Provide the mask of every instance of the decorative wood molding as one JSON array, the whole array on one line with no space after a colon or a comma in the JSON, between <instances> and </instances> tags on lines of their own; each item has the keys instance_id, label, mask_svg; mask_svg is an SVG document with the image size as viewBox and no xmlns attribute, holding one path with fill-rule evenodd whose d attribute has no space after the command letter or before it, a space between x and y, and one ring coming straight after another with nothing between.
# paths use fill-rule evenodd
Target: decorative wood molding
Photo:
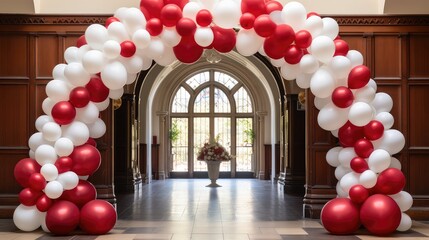
<instances>
[{"instance_id":1,"label":"decorative wood molding","mask_svg":"<svg viewBox=\"0 0 429 240\"><path fill-rule=\"evenodd\" d=\"M86 16L70 16L58 15L54 16L42 15L22 15L0 14L0 25L37 25L41 24L46 25L62 25L66 24L79 25L100 24L104 24L106 20L109 16L108 15Z\"/></svg>"},{"instance_id":2,"label":"decorative wood molding","mask_svg":"<svg viewBox=\"0 0 429 240\"><path fill-rule=\"evenodd\" d=\"M400 25L401 26L429 26L429 15L414 15L392 16L381 15L379 16L329 16L336 20L340 26L388 26Z\"/></svg>"}]
</instances>

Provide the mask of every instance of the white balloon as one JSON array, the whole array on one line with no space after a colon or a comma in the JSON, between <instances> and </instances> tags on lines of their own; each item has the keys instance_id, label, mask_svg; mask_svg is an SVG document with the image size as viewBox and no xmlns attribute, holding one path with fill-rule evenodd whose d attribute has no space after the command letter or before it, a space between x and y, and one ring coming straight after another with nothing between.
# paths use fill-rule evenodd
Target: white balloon
<instances>
[{"instance_id":1,"label":"white balloon","mask_svg":"<svg viewBox=\"0 0 429 240\"><path fill-rule=\"evenodd\" d=\"M132 74L128 73L127 78L127 82L126 84L128 85L133 83L137 78L137 74ZM117 90L112 90L108 93L110 94L111 92ZM120 91L120 89L118 90L117 91ZM145 61L144 59L143 61Z\"/></svg>"},{"instance_id":2,"label":"white balloon","mask_svg":"<svg viewBox=\"0 0 429 240\"><path fill-rule=\"evenodd\" d=\"M85 107L76 109L76 120L80 121L84 123L89 124L93 123L97 120L99 115L99 111L97 107L94 103L90 101Z\"/></svg>"},{"instance_id":3,"label":"white balloon","mask_svg":"<svg viewBox=\"0 0 429 240\"><path fill-rule=\"evenodd\" d=\"M89 138L89 131L87 126L83 123L78 121L75 121L68 125L62 126L63 137L69 138L73 143L75 146L79 146L85 143L86 143Z\"/></svg>"},{"instance_id":4,"label":"white balloon","mask_svg":"<svg viewBox=\"0 0 429 240\"><path fill-rule=\"evenodd\" d=\"M53 120L50 116L46 115L42 115L38 117L35 122L35 126L38 131L42 131L43 126L47 123L49 122L53 122Z\"/></svg>"},{"instance_id":5,"label":"white balloon","mask_svg":"<svg viewBox=\"0 0 429 240\"><path fill-rule=\"evenodd\" d=\"M72 171L68 171L58 175L58 177L57 181L62 185L64 190L70 190L74 188L78 185L79 179L78 175L74 172Z\"/></svg>"},{"instance_id":6,"label":"white balloon","mask_svg":"<svg viewBox=\"0 0 429 240\"><path fill-rule=\"evenodd\" d=\"M285 62L285 63L281 68L281 73L282 77L286 79L287 80L291 80L296 79L296 78L300 72L300 69L299 64L296 64L292 65Z\"/></svg>"},{"instance_id":7,"label":"white balloon","mask_svg":"<svg viewBox=\"0 0 429 240\"><path fill-rule=\"evenodd\" d=\"M385 130L390 129L393 125L394 123L394 119L392 115L388 112L380 112L375 116L375 120L380 121L383 125Z\"/></svg>"},{"instance_id":8,"label":"white balloon","mask_svg":"<svg viewBox=\"0 0 429 240\"><path fill-rule=\"evenodd\" d=\"M350 108L349 114L348 116L349 120L353 125L358 126L364 126L368 124L373 118L373 116L374 116L372 107L367 103L363 102L354 102Z\"/></svg>"},{"instance_id":9,"label":"white balloon","mask_svg":"<svg viewBox=\"0 0 429 240\"><path fill-rule=\"evenodd\" d=\"M282 12L282 18L284 22L292 27L295 32L300 30L304 27L306 19L307 19L307 13L305 8L301 3L297 2L290 2L285 5L284 6Z\"/></svg>"},{"instance_id":10,"label":"white balloon","mask_svg":"<svg viewBox=\"0 0 429 240\"><path fill-rule=\"evenodd\" d=\"M368 159L368 163L369 169L375 172L375 173L379 173L383 171L388 168L391 162L391 158L390 153L382 149L375 149L371 154Z\"/></svg>"},{"instance_id":11,"label":"white balloon","mask_svg":"<svg viewBox=\"0 0 429 240\"><path fill-rule=\"evenodd\" d=\"M101 72L101 78L106 87L110 89L117 89L121 88L126 84L127 80L127 73L126 69L123 65L123 64L117 61L107 64Z\"/></svg>"},{"instance_id":12,"label":"white balloon","mask_svg":"<svg viewBox=\"0 0 429 240\"><path fill-rule=\"evenodd\" d=\"M45 90L48 97L54 101L56 102L69 100L69 96L70 90L67 83L66 82L62 80L58 80L54 79L54 80L49 81L47 85Z\"/></svg>"},{"instance_id":13,"label":"white balloon","mask_svg":"<svg viewBox=\"0 0 429 240\"><path fill-rule=\"evenodd\" d=\"M40 227L40 220L42 213L39 211L35 205L31 206L26 206L22 204L20 204L15 210L13 216L13 221L16 227L21 230L24 231L28 232L33 231Z\"/></svg>"},{"instance_id":14,"label":"white balloon","mask_svg":"<svg viewBox=\"0 0 429 240\"><path fill-rule=\"evenodd\" d=\"M104 53L98 50L91 50L87 52L86 52L82 60L82 64L85 69L88 73L94 74L98 73L102 70L106 63L106 59Z\"/></svg>"},{"instance_id":15,"label":"white balloon","mask_svg":"<svg viewBox=\"0 0 429 240\"><path fill-rule=\"evenodd\" d=\"M163 66L167 66L171 64L176 60L177 60L176 58L172 47L165 47L163 54L160 56L155 57L155 59L154 59L159 65Z\"/></svg>"},{"instance_id":16,"label":"white balloon","mask_svg":"<svg viewBox=\"0 0 429 240\"><path fill-rule=\"evenodd\" d=\"M401 191L398 193L393 195L389 195L398 205L399 206L401 211L404 212L410 209L413 203L413 199L411 195L407 192L405 191Z\"/></svg>"},{"instance_id":17,"label":"white balloon","mask_svg":"<svg viewBox=\"0 0 429 240\"><path fill-rule=\"evenodd\" d=\"M320 110L325 106L330 103L332 103L331 97L329 96L330 97L323 98L315 97L314 100L314 104L317 109Z\"/></svg>"},{"instance_id":18,"label":"white balloon","mask_svg":"<svg viewBox=\"0 0 429 240\"><path fill-rule=\"evenodd\" d=\"M348 77L348 75L351 69L351 63L349 59L343 56L336 56L334 57L333 57L331 62L329 63L329 67L336 78L344 78Z\"/></svg>"},{"instance_id":19,"label":"white balloon","mask_svg":"<svg viewBox=\"0 0 429 240\"><path fill-rule=\"evenodd\" d=\"M354 93L354 97L356 102L361 102L370 103L372 102L374 98L376 93L374 89L371 86L367 85L357 90L352 90Z\"/></svg>"},{"instance_id":20,"label":"white balloon","mask_svg":"<svg viewBox=\"0 0 429 240\"><path fill-rule=\"evenodd\" d=\"M56 142L55 141L54 148L58 156L62 157L64 156L68 156L72 153L74 148L73 143L70 139L66 138L59 138Z\"/></svg>"},{"instance_id":21,"label":"white balloon","mask_svg":"<svg viewBox=\"0 0 429 240\"><path fill-rule=\"evenodd\" d=\"M376 93L374 100L372 101L372 105L376 110L376 112L377 114L381 112L390 112L393 106L393 101L391 97L387 93L379 92L380 93Z\"/></svg>"},{"instance_id":22,"label":"white balloon","mask_svg":"<svg viewBox=\"0 0 429 240\"><path fill-rule=\"evenodd\" d=\"M200 3L196 2L187 2L182 11L182 13L183 17L192 19L195 23L196 21L196 16L198 12L202 9L202 5ZM209 1L204 1L204 4L208 4L211 2ZM210 9L212 8L208 8L206 9Z\"/></svg>"},{"instance_id":23,"label":"white balloon","mask_svg":"<svg viewBox=\"0 0 429 240\"><path fill-rule=\"evenodd\" d=\"M346 168L340 165L341 166L336 167L335 171L334 173L337 180L341 180L343 176L352 171L350 168Z\"/></svg>"},{"instance_id":24,"label":"white balloon","mask_svg":"<svg viewBox=\"0 0 429 240\"><path fill-rule=\"evenodd\" d=\"M377 175L374 171L370 170L367 170L362 173L361 174L359 178L359 184L363 186L368 189L373 187L376 185L377 179Z\"/></svg>"},{"instance_id":25,"label":"white balloon","mask_svg":"<svg viewBox=\"0 0 429 240\"><path fill-rule=\"evenodd\" d=\"M322 19L323 23L323 29L321 35L327 36L332 39L335 39L338 35L339 31L339 27L337 22L332 18L328 17L326 17Z\"/></svg>"},{"instance_id":26,"label":"white balloon","mask_svg":"<svg viewBox=\"0 0 429 240\"><path fill-rule=\"evenodd\" d=\"M78 50L77 55L79 62L80 63L81 63L84 56L88 51L92 50L92 48L88 45L85 45L81 46Z\"/></svg>"},{"instance_id":27,"label":"white balloon","mask_svg":"<svg viewBox=\"0 0 429 240\"><path fill-rule=\"evenodd\" d=\"M334 147L329 150L326 155L326 160L328 164L334 167L338 167L340 164L338 157L339 153L343 148L341 147Z\"/></svg>"},{"instance_id":28,"label":"white balloon","mask_svg":"<svg viewBox=\"0 0 429 240\"><path fill-rule=\"evenodd\" d=\"M332 93L335 88L335 82L330 72L325 69L321 68L315 72L311 79L310 86L311 92L317 97L321 98L325 98L331 96Z\"/></svg>"},{"instance_id":29,"label":"white balloon","mask_svg":"<svg viewBox=\"0 0 429 240\"><path fill-rule=\"evenodd\" d=\"M143 29L139 29L133 34L132 39L132 40L138 49L143 49L149 46L151 39L151 37L147 30Z\"/></svg>"},{"instance_id":30,"label":"white balloon","mask_svg":"<svg viewBox=\"0 0 429 240\"><path fill-rule=\"evenodd\" d=\"M124 22L126 26L132 28L132 29L137 28L145 28L146 26L146 19L144 15L140 9L133 7L131 7L126 10L124 14Z\"/></svg>"},{"instance_id":31,"label":"white balloon","mask_svg":"<svg viewBox=\"0 0 429 240\"><path fill-rule=\"evenodd\" d=\"M217 3L214 7L213 11L212 12L213 18L213 22L220 27L226 29L233 28L237 26L238 26L240 20L241 14L240 6L235 2L231 0L222 0Z\"/></svg>"},{"instance_id":32,"label":"white balloon","mask_svg":"<svg viewBox=\"0 0 429 240\"><path fill-rule=\"evenodd\" d=\"M267 55L265 51L263 46L261 46L261 47L258 51L261 55L267 57Z\"/></svg>"},{"instance_id":33,"label":"white balloon","mask_svg":"<svg viewBox=\"0 0 429 240\"><path fill-rule=\"evenodd\" d=\"M278 25L283 24L282 13L282 11L276 10L274 11L272 11L269 15L270 19L276 24Z\"/></svg>"},{"instance_id":34,"label":"white balloon","mask_svg":"<svg viewBox=\"0 0 429 240\"><path fill-rule=\"evenodd\" d=\"M149 58L145 56L142 57L143 61L143 64L142 71L148 70L152 65L152 61L153 63L152 59ZM127 83L129 82L128 80Z\"/></svg>"},{"instance_id":35,"label":"white balloon","mask_svg":"<svg viewBox=\"0 0 429 240\"><path fill-rule=\"evenodd\" d=\"M312 55L310 54L305 54L301 59L299 64L302 71L302 72L310 74L316 72L319 68L319 63L317 59ZM281 59L283 59L282 57Z\"/></svg>"},{"instance_id":36,"label":"white balloon","mask_svg":"<svg viewBox=\"0 0 429 240\"><path fill-rule=\"evenodd\" d=\"M401 213L401 220L399 225L396 230L399 231L404 232L410 230L412 226L412 221L410 217L406 214L405 213Z\"/></svg>"},{"instance_id":37,"label":"white balloon","mask_svg":"<svg viewBox=\"0 0 429 240\"><path fill-rule=\"evenodd\" d=\"M329 63L331 60L335 52L335 45L332 39L326 36L319 36L315 38L314 38L311 44L310 49L311 53L315 58L324 63Z\"/></svg>"},{"instance_id":38,"label":"white balloon","mask_svg":"<svg viewBox=\"0 0 429 240\"><path fill-rule=\"evenodd\" d=\"M86 29L85 34L85 38L88 44L91 48L100 50L102 49L104 44L108 39L108 33L107 29L103 26L99 24L92 24Z\"/></svg>"},{"instance_id":39,"label":"white balloon","mask_svg":"<svg viewBox=\"0 0 429 240\"><path fill-rule=\"evenodd\" d=\"M213 43L214 38L214 34L211 28L209 27L198 27L194 35L195 42L200 46L202 47L206 47Z\"/></svg>"},{"instance_id":40,"label":"white balloon","mask_svg":"<svg viewBox=\"0 0 429 240\"><path fill-rule=\"evenodd\" d=\"M159 57L163 55L165 51L165 47L163 42L162 41L159 37L153 37L148 47L147 47L145 52L146 56L152 59L158 58Z\"/></svg>"},{"instance_id":41,"label":"white balloon","mask_svg":"<svg viewBox=\"0 0 429 240\"><path fill-rule=\"evenodd\" d=\"M44 189L45 193L48 197L52 199L56 199L60 197L62 194L64 190L62 185L60 182L53 180L55 181L52 181L48 182Z\"/></svg>"},{"instance_id":42,"label":"white balloon","mask_svg":"<svg viewBox=\"0 0 429 240\"><path fill-rule=\"evenodd\" d=\"M96 105L100 112L103 111L108 108L108 107L110 103L110 98L106 98L103 102L93 103Z\"/></svg>"},{"instance_id":43,"label":"white balloon","mask_svg":"<svg viewBox=\"0 0 429 240\"><path fill-rule=\"evenodd\" d=\"M40 223L43 231L49 233L50 233L50 230L47 228L46 223L46 216L47 212L42 212L40 219Z\"/></svg>"},{"instance_id":44,"label":"white balloon","mask_svg":"<svg viewBox=\"0 0 429 240\"><path fill-rule=\"evenodd\" d=\"M349 193L350 188L354 186L359 184L359 180L360 174L354 172L350 172L346 174L341 178L340 183L341 188L343 189L345 193Z\"/></svg>"},{"instance_id":45,"label":"white balloon","mask_svg":"<svg viewBox=\"0 0 429 240\"><path fill-rule=\"evenodd\" d=\"M61 133L61 128L57 123L53 122L49 122L43 125L42 131L44 138L48 141L55 141L61 137L62 131Z\"/></svg>"},{"instance_id":46,"label":"white balloon","mask_svg":"<svg viewBox=\"0 0 429 240\"><path fill-rule=\"evenodd\" d=\"M35 159L35 152L33 150L29 150L29 157L33 159Z\"/></svg>"},{"instance_id":47,"label":"white balloon","mask_svg":"<svg viewBox=\"0 0 429 240\"><path fill-rule=\"evenodd\" d=\"M106 130L106 126L103 120L99 118L92 124L90 124L88 125L90 137L95 139L98 138L102 137L105 134Z\"/></svg>"},{"instance_id":48,"label":"white balloon","mask_svg":"<svg viewBox=\"0 0 429 240\"><path fill-rule=\"evenodd\" d=\"M310 87L310 85L312 74L308 74L302 73L303 74L299 74L296 78L296 82L299 87L303 89L306 89Z\"/></svg>"},{"instance_id":49,"label":"white balloon","mask_svg":"<svg viewBox=\"0 0 429 240\"><path fill-rule=\"evenodd\" d=\"M67 65L64 71L64 74L68 81L75 86L82 86L86 85L89 81L91 76L90 75L85 69L81 63L74 62Z\"/></svg>"},{"instance_id":50,"label":"white balloon","mask_svg":"<svg viewBox=\"0 0 429 240\"><path fill-rule=\"evenodd\" d=\"M85 175L87 176L79 176L79 179L83 180L87 180L89 177L89 175Z\"/></svg>"},{"instance_id":51,"label":"white balloon","mask_svg":"<svg viewBox=\"0 0 429 240\"><path fill-rule=\"evenodd\" d=\"M71 46L66 49L64 53L64 59L65 59L67 63L76 62L80 61L79 60L77 56L78 48L74 46Z\"/></svg>"},{"instance_id":52,"label":"white balloon","mask_svg":"<svg viewBox=\"0 0 429 240\"><path fill-rule=\"evenodd\" d=\"M57 157L55 149L50 145L42 144L35 150L35 160L42 166L45 164L51 163L55 163Z\"/></svg>"},{"instance_id":53,"label":"white balloon","mask_svg":"<svg viewBox=\"0 0 429 240\"><path fill-rule=\"evenodd\" d=\"M332 130L331 133L334 137L338 138L338 135L339 129L335 129L337 130Z\"/></svg>"},{"instance_id":54,"label":"white balloon","mask_svg":"<svg viewBox=\"0 0 429 240\"><path fill-rule=\"evenodd\" d=\"M256 34L256 33L253 28L251 29L242 29L238 32L237 37L236 48L239 53L244 56L250 56L258 52L259 49L261 49L264 41L264 38L263 38Z\"/></svg>"},{"instance_id":55,"label":"white balloon","mask_svg":"<svg viewBox=\"0 0 429 240\"><path fill-rule=\"evenodd\" d=\"M36 151L37 148L42 145L51 145L51 142L46 140L43 136L43 133L41 132L36 132L38 133L34 133L30 138L29 137L28 144L31 150Z\"/></svg>"},{"instance_id":56,"label":"white balloon","mask_svg":"<svg viewBox=\"0 0 429 240\"><path fill-rule=\"evenodd\" d=\"M64 72L64 70L67 65L68 64L60 63L62 64L58 64L53 68L52 72L52 75L53 79L65 79Z\"/></svg>"},{"instance_id":57,"label":"white balloon","mask_svg":"<svg viewBox=\"0 0 429 240\"><path fill-rule=\"evenodd\" d=\"M342 188L340 184L340 181L338 181L336 185L337 198L338 197L344 197L342 198L348 197L349 194L345 192Z\"/></svg>"},{"instance_id":58,"label":"white balloon","mask_svg":"<svg viewBox=\"0 0 429 240\"><path fill-rule=\"evenodd\" d=\"M285 62L284 58L279 58L281 59L270 59L270 63L274 66L276 67L280 67L285 64Z\"/></svg>"},{"instance_id":59,"label":"white balloon","mask_svg":"<svg viewBox=\"0 0 429 240\"><path fill-rule=\"evenodd\" d=\"M128 58L121 58L121 62L122 62L126 69L128 74L134 74L138 73L142 70L143 66L143 60L140 56L136 55L133 56ZM128 77L127 78L128 80Z\"/></svg>"},{"instance_id":60,"label":"white balloon","mask_svg":"<svg viewBox=\"0 0 429 240\"><path fill-rule=\"evenodd\" d=\"M338 159L341 165L342 166L346 168L350 168L350 163L353 158L357 157L357 155L355 152L353 147L347 147L340 150L338 155Z\"/></svg>"},{"instance_id":61,"label":"white balloon","mask_svg":"<svg viewBox=\"0 0 429 240\"><path fill-rule=\"evenodd\" d=\"M374 148L378 148L386 150L388 153L392 155L397 153L401 151L405 145L405 138L403 134L399 131L395 129L387 129L389 130L385 130L383 135L380 139L373 141Z\"/></svg>"},{"instance_id":62,"label":"white balloon","mask_svg":"<svg viewBox=\"0 0 429 240\"><path fill-rule=\"evenodd\" d=\"M363 64L363 57L361 53L359 51L355 50L349 50L349 51L346 56L350 61L351 63L351 68L353 68L355 67Z\"/></svg>"},{"instance_id":63,"label":"white balloon","mask_svg":"<svg viewBox=\"0 0 429 240\"><path fill-rule=\"evenodd\" d=\"M56 102L51 99L48 97L47 99L46 97L42 103L42 109L44 113L50 116L51 116L51 111L53 107L56 103Z\"/></svg>"},{"instance_id":64,"label":"white balloon","mask_svg":"<svg viewBox=\"0 0 429 240\"><path fill-rule=\"evenodd\" d=\"M164 44L169 47L173 47L179 44L181 40L181 36L179 35L174 27L164 27L163 31L161 32L160 37Z\"/></svg>"},{"instance_id":65,"label":"white balloon","mask_svg":"<svg viewBox=\"0 0 429 240\"><path fill-rule=\"evenodd\" d=\"M377 83L372 79L371 78L367 85L368 86L372 87L376 93L377 91Z\"/></svg>"},{"instance_id":66,"label":"white balloon","mask_svg":"<svg viewBox=\"0 0 429 240\"><path fill-rule=\"evenodd\" d=\"M121 89L111 90L109 93L109 98L114 99L118 99L122 97L120 96L122 96L124 92L124 88L119 88Z\"/></svg>"},{"instance_id":67,"label":"white balloon","mask_svg":"<svg viewBox=\"0 0 429 240\"><path fill-rule=\"evenodd\" d=\"M401 163L397 158L393 157L391 159L391 164L390 162L389 168L395 168L401 170L401 167L402 169Z\"/></svg>"},{"instance_id":68,"label":"white balloon","mask_svg":"<svg viewBox=\"0 0 429 240\"><path fill-rule=\"evenodd\" d=\"M305 20L304 29L308 31L312 36L312 38L315 38L321 34L323 29L323 23L322 19L318 16L312 15L314 16L311 16Z\"/></svg>"},{"instance_id":69,"label":"white balloon","mask_svg":"<svg viewBox=\"0 0 429 240\"><path fill-rule=\"evenodd\" d=\"M114 17L118 18L119 20L124 21L127 15L128 11L127 12L128 8L126 7L121 7L117 9L114 13Z\"/></svg>"},{"instance_id":70,"label":"white balloon","mask_svg":"<svg viewBox=\"0 0 429 240\"><path fill-rule=\"evenodd\" d=\"M53 164L51 163L47 163L42 166L40 172L42 174L46 181L54 181L58 176L58 171L57 167Z\"/></svg>"},{"instance_id":71,"label":"white balloon","mask_svg":"<svg viewBox=\"0 0 429 240\"><path fill-rule=\"evenodd\" d=\"M330 131L337 129L338 129L346 123L348 119L348 115L349 109L347 108L339 108L332 103L329 103L323 107L318 114L317 120L320 127L323 129Z\"/></svg>"},{"instance_id":72,"label":"white balloon","mask_svg":"<svg viewBox=\"0 0 429 240\"><path fill-rule=\"evenodd\" d=\"M119 57L121 51L121 47L119 43L117 41L113 40L109 40L104 43L103 50L104 54L107 58L112 59Z\"/></svg>"}]
</instances>

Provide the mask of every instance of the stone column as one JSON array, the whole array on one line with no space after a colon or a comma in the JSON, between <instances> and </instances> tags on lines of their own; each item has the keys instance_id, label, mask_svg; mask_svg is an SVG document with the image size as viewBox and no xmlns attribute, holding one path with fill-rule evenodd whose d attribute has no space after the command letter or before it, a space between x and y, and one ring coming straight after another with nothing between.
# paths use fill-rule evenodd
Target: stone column
<instances>
[{"instance_id":1,"label":"stone column","mask_svg":"<svg viewBox=\"0 0 429 240\"><path fill-rule=\"evenodd\" d=\"M265 180L267 176L265 176L265 161L264 150L265 126L264 121L267 114L267 112L256 112L258 119L256 126L256 131L257 135L256 142L257 149L256 147L257 165L257 169L255 169L255 172L259 174L257 175L260 180Z\"/></svg>"},{"instance_id":2,"label":"stone column","mask_svg":"<svg viewBox=\"0 0 429 240\"><path fill-rule=\"evenodd\" d=\"M157 112L157 116L159 117L159 141L160 145L159 146L158 167L157 172L156 174L159 180L165 180L166 178L168 155L168 148L167 144L168 140L167 135L168 135L167 122L168 112L164 111L160 112Z\"/></svg>"}]
</instances>

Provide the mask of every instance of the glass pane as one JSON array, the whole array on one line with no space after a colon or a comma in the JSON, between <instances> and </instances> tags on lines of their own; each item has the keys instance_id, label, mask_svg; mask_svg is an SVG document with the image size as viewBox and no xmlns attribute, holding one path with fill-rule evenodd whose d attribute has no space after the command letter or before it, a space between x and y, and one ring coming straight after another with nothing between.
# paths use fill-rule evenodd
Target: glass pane
<instances>
[{"instance_id":1,"label":"glass pane","mask_svg":"<svg viewBox=\"0 0 429 240\"><path fill-rule=\"evenodd\" d=\"M209 141L210 137L210 125L209 118L194 118L194 127L193 131L194 145L194 154L193 158L194 164L194 171L207 171L207 167L205 162L197 160L197 155L199 150L204 144L205 143Z\"/></svg>"},{"instance_id":2,"label":"glass pane","mask_svg":"<svg viewBox=\"0 0 429 240\"><path fill-rule=\"evenodd\" d=\"M215 103L214 110L216 112L227 113L231 112L231 109L229 101L226 95L223 91L218 88L215 88L214 91L214 105Z\"/></svg>"},{"instance_id":3,"label":"glass pane","mask_svg":"<svg viewBox=\"0 0 429 240\"><path fill-rule=\"evenodd\" d=\"M169 136L171 143L172 148L171 150L173 162L172 160L173 167L172 165L172 171L187 172L188 170L188 130L188 118L172 118L172 124L171 128L169 132Z\"/></svg>"},{"instance_id":4,"label":"glass pane","mask_svg":"<svg viewBox=\"0 0 429 240\"><path fill-rule=\"evenodd\" d=\"M188 107L189 103L190 95L183 87L180 87L175 96L173 101L172 108L172 112L188 112Z\"/></svg>"},{"instance_id":5,"label":"glass pane","mask_svg":"<svg viewBox=\"0 0 429 240\"><path fill-rule=\"evenodd\" d=\"M210 89L208 88L204 88L197 96L195 100L194 107L194 112L205 113L209 112L210 106Z\"/></svg>"},{"instance_id":6,"label":"glass pane","mask_svg":"<svg viewBox=\"0 0 429 240\"><path fill-rule=\"evenodd\" d=\"M214 132L215 140L219 142L230 154L231 152L231 118L215 118L214 121L215 126L213 127L215 128ZM227 162L222 162L220 166L220 171L230 171L231 169L231 162L229 161Z\"/></svg>"},{"instance_id":7,"label":"glass pane","mask_svg":"<svg viewBox=\"0 0 429 240\"><path fill-rule=\"evenodd\" d=\"M230 90L239 82L236 80L232 77L231 76L224 73L219 72L215 72L215 81L220 83L226 86Z\"/></svg>"},{"instance_id":8,"label":"glass pane","mask_svg":"<svg viewBox=\"0 0 429 240\"><path fill-rule=\"evenodd\" d=\"M239 113L248 113L252 112L252 103L248 94L246 90L242 87L234 94L237 109L235 110Z\"/></svg>"},{"instance_id":9,"label":"glass pane","mask_svg":"<svg viewBox=\"0 0 429 240\"><path fill-rule=\"evenodd\" d=\"M251 118L237 118L236 140L237 144L236 149L236 163L237 167L236 168L237 172L242 171L252 171L252 160L254 133L252 125L253 119Z\"/></svg>"},{"instance_id":10,"label":"glass pane","mask_svg":"<svg viewBox=\"0 0 429 240\"><path fill-rule=\"evenodd\" d=\"M209 72L204 72L193 76L186 81L186 82L191 88L195 90L197 87L204 83L209 81Z\"/></svg>"}]
</instances>

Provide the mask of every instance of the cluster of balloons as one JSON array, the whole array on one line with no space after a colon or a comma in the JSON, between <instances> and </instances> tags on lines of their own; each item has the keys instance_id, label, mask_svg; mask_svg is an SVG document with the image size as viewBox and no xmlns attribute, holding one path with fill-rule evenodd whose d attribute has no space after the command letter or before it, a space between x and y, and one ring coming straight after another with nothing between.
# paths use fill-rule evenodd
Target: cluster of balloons
<instances>
[{"instance_id":1,"label":"cluster of balloons","mask_svg":"<svg viewBox=\"0 0 429 240\"><path fill-rule=\"evenodd\" d=\"M282 76L288 80L296 79L298 85L304 89L310 88L315 97L315 106L319 109L318 124L338 138L341 146L332 148L327 154L327 162L336 168L335 175L338 180L337 189L339 197L326 204L322 211L322 223L327 230L335 234L350 234L362 224L372 233L380 235L388 234L396 230L405 231L411 227L411 219L404 212L412 206L412 196L403 190L406 181L399 161L392 156L403 148L405 140L401 132L391 129L394 121L390 111L393 105L391 97L385 93L376 93L377 85L370 77L370 71L363 63L363 57L358 51L350 50L348 44L338 36L339 26L335 20L328 17L322 18L316 13L307 13L303 5L297 2L290 2L284 5L276 1L255 0L141 0L140 8L119 8L112 17L108 18L104 26L99 24L90 25L74 46L67 48L64 54L66 63L57 65L53 70L53 79L46 86L47 97L42 105L45 114L36 120L37 132L29 138L30 158L23 159L16 165L14 174L17 180L24 188L19 196L21 204L14 213L14 221L17 227L25 231L31 231L39 227L56 234L67 234L77 227L89 233L100 234L108 232L115 224L116 212L110 204L96 199L95 188L85 179L97 170L101 162L100 154L96 148L94 139L104 135L106 128L98 113L108 107L110 99L121 98L124 85L133 83L140 71L149 69L153 61L165 67L177 60L189 64L198 60L206 49L212 48L221 53L227 53L235 48L242 55L249 56L258 52L270 59L273 65L280 68Z\"/></svg>"}]
</instances>

